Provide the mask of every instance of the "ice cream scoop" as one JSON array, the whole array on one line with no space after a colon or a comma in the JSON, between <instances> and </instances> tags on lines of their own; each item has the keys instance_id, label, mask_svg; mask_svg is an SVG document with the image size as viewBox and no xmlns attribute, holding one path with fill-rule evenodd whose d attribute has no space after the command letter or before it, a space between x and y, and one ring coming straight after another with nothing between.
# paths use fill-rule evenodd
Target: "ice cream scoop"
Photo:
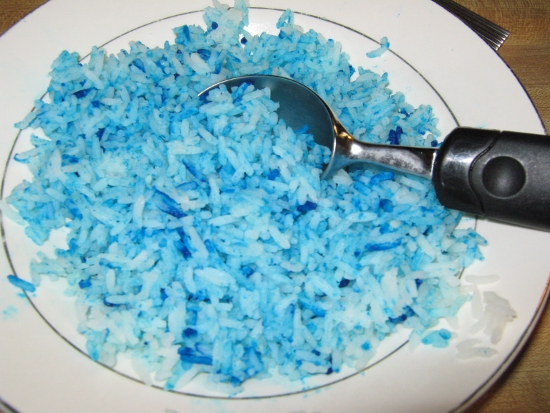
<instances>
[{"instance_id":1,"label":"ice cream scoop","mask_svg":"<svg viewBox=\"0 0 550 413\"><path fill-rule=\"evenodd\" d=\"M223 84L229 89L247 82L258 89L270 88L272 100L279 103L278 115L292 128L297 129L307 125L316 143L328 147L331 151L331 157L320 178L328 179L341 168L354 164L373 164L431 179L440 202L446 207L505 222L550 231L550 140L548 136L515 132L458 127L449 134L438 148L412 147L366 143L353 138L323 99L308 87L292 79L271 75L250 75L228 79L215 84L199 93L203 95Z\"/></svg>"}]
</instances>

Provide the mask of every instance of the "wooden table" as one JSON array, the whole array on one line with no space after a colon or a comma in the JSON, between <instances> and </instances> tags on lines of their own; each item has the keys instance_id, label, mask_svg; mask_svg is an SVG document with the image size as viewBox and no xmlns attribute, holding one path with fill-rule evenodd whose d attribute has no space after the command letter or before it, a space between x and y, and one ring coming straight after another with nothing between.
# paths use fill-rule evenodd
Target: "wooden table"
<instances>
[{"instance_id":1,"label":"wooden table","mask_svg":"<svg viewBox=\"0 0 550 413\"><path fill-rule=\"evenodd\" d=\"M547 130L550 130L550 0L455 0L459 3L509 30L511 35L498 52L518 77L531 97ZM469 409L467 413L550 412L550 307L546 307L539 324L525 349L495 385ZM27 14L43 4L45 0L0 0L0 35Z\"/></svg>"}]
</instances>

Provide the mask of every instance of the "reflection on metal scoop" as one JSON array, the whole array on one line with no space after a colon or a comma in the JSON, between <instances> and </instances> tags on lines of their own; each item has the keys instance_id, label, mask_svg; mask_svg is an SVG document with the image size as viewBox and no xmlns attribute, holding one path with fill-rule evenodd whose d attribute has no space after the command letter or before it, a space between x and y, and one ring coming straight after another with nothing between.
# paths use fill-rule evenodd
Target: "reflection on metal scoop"
<instances>
[{"instance_id":1,"label":"reflection on metal scoop","mask_svg":"<svg viewBox=\"0 0 550 413\"><path fill-rule=\"evenodd\" d=\"M322 98L309 88L291 79L272 75L249 75L229 79L218 83L201 92L200 96L223 84L229 89L244 83L252 84L257 89L270 88L272 100L279 103L278 116L296 131L307 124L308 132L312 134L316 143L328 147L331 151L331 158L321 175L321 179L329 179L341 168L358 163L367 163L385 166L400 171L430 178L436 149L426 148L405 147L364 143L353 138L334 114Z\"/></svg>"},{"instance_id":2,"label":"reflection on metal scoop","mask_svg":"<svg viewBox=\"0 0 550 413\"><path fill-rule=\"evenodd\" d=\"M445 139L439 148L408 147L365 143L354 139L337 118L325 102L311 89L291 79L269 75L250 75L230 79L220 82L202 91L199 95L204 95L223 84L229 89L245 82L254 85L255 89L271 88L271 100L279 103L278 116L295 130L307 125L316 143L328 147L331 151L331 159L321 175L321 179L328 179L341 168L354 164L362 163L373 164L431 179L439 201L446 207L506 222L550 231L550 141L549 136L459 127L452 131Z\"/></svg>"}]
</instances>

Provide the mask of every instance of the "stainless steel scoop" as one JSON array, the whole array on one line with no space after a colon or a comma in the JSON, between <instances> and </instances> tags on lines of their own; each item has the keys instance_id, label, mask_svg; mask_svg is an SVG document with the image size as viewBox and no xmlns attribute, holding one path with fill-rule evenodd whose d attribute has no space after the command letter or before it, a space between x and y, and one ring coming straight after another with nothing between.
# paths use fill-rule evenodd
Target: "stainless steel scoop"
<instances>
[{"instance_id":1,"label":"stainless steel scoop","mask_svg":"<svg viewBox=\"0 0 550 413\"><path fill-rule=\"evenodd\" d=\"M331 159L321 175L321 179L328 179L341 168L354 164L373 164L431 179L440 202L446 207L506 222L550 231L550 140L548 136L470 128L457 128L451 132L438 149L365 143L354 139L323 100L311 89L291 79L269 75L250 75L228 79L213 85L199 94L204 95L223 84L229 89L244 83L252 84L257 89L270 88L272 100L279 103L278 115L294 130L307 125L316 142L331 149Z\"/></svg>"}]
</instances>

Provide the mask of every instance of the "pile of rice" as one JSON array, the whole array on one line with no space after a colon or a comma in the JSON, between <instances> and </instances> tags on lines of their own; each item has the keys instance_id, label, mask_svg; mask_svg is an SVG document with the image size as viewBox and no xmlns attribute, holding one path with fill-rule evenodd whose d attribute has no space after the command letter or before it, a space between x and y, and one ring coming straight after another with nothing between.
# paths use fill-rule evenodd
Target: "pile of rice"
<instances>
[{"instance_id":1,"label":"pile of rice","mask_svg":"<svg viewBox=\"0 0 550 413\"><path fill-rule=\"evenodd\" d=\"M469 296L461 291L457 274L481 255L478 247L486 242L471 229L456 229L461 214L441 207L429 182L375 168L339 173L328 182L318 179L329 154L327 148L316 146L305 128L293 132L276 114L277 104L270 100L270 92L244 85L230 92L223 87L200 99L196 94L217 81L244 74L263 73L290 77L311 87L325 99L353 135L367 141L422 146L437 145L436 121L429 106L411 107L402 94L388 90L388 77L358 67L357 74L338 42L294 25L292 12L285 11L278 22L279 34L253 36L246 31L248 9L244 1L237 0L234 9L216 2L203 13L206 27L186 26L175 28L176 42L152 49L136 41L115 56L94 47L86 64L75 53L63 52L53 64L47 101L36 101L36 108L18 127L41 129L46 137L32 136L33 150L14 156L31 170L35 179L19 183L7 200L26 222L26 235L41 246L53 230L68 227L67 248L32 263L33 284L38 285L42 276L67 278L68 293L75 296L80 319L79 330L86 338L90 358L111 367L120 353L130 354L142 380L163 382L166 389L175 389L203 371L211 382L239 387L246 379L268 377L275 372L296 380L310 375L338 373L344 365L361 369L373 355L379 343L400 324L411 329L411 339L445 347L451 335L446 329L432 330L441 317L453 317Z\"/></svg>"}]
</instances>

